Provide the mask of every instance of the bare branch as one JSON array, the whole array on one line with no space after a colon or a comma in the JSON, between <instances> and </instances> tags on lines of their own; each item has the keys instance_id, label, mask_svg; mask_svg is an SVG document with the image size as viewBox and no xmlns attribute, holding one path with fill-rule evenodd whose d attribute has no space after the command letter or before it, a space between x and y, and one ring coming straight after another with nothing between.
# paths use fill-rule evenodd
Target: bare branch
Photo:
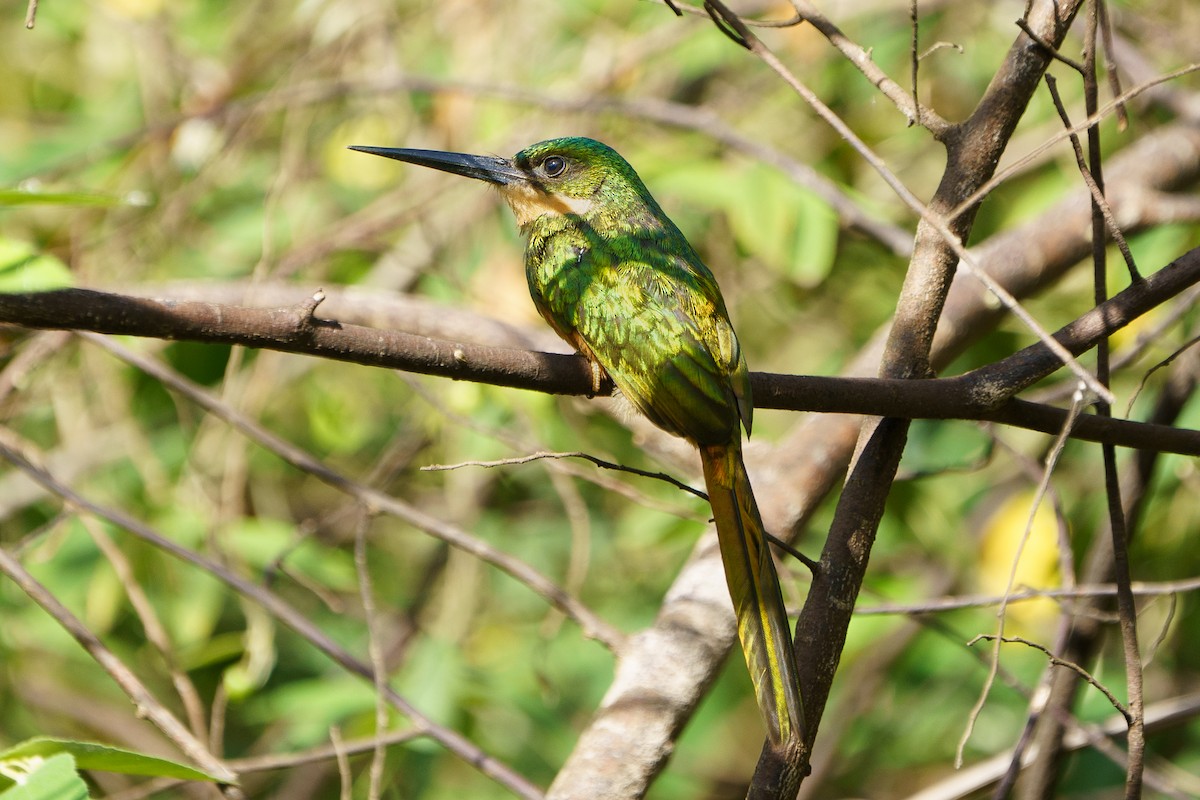
<instances>
[{"instance_id":1,"label":"bare branch","mask_svg":"<svg viewBox=\"0 0 1200 800\"><path fill-rule=\"evenodd\" d=\"M456 526L431 516L385 493L363 485L331 469L310 454L275 435L214 397L207 391L161 364L133 352L114 342L96 334L86 333L81 335L162 382L165 386L186 396L286 462L375 510L400 518L417 528L498 568L520 581L579 624L585 636L595 639L611 649L619 649L624 636L587 607L544 575L520 560L493 547Z\"/></svg>"},{"instance_id":2,"label":"bare branch","mask_svg":"<svg viewBox=\"0 0 1200 800\"><path fill-rule=\"evenodd\" d=\"M468 461L449 465L437 464L420 467L424 471L444 471L470 466L489 468L522 464L544 459L580 458L588 461L600 468L623 472L665 482L681 490L704 500L708 500L708 495L704 492L686 484L662 472L651 472L607 461L581 451L573 452L539 452L524 456L490 461Z\"/></svg>"},{"instance_id":3,"label":"bare branch","mask_svg":"<svg viewBox=\"0 0 1200 800\"><path fill-rule=\"evenodd\" d=\"M4 548L0 548L0 570L64 628L113 679L134 703L139 714L146 717L193 762L222 782L234 784L238 781L236 774L210 752L165 705L158 700L132 671L109 650L92 631L58 600L56 596L28 572L21 563ZM13 451L7 442L0 441L0 458L4 458L21 468L36 469Z\"/></svg>"},{"instance_id":4,"label":"bare branch","mask_svg":"<svg viewBox=\"0 0 1200 800\"><path fill-rule=\"evenodd\" d=\"M45 488L76 508L106 520L175 557L207 572L268 611L349 672L373 681L373 672L370 665L356 658L332 640L302 613L269 590L253 583L221 565L173 541L121 511L111 509L89 500L55 479L52 475L33 464L22 454L0 440L0 456L28 475ZM432 721L388 685L383 690L389 704L410 718L416 728L474 767L527 800L541 800L543 793L526 779L501 762L489 756L460 734ZM21 576L23 567L0 549L0 567L24 588L27 583ZM176 720L177 734L183 742L191 739L190 733ZM57 599L47 593L43 607L59 605ZM214 773L214 768L198 760L209 771ZM40 585L28 584L35 593ZM79 635L89 635L84 628ZM213 774L225 775L227 771Z\"/></svg>"},{"instance_id":5,"label":"bare branch","mask_svg":"<svg viewBox=\"0 0 1200 800\"><path fill-rule=\"evenodd\" d=\"M1000 605L1007 598L1008 604L1043 598L1049 598L1063 601L1099 597L1115 597L1117 589L1115 584L1081 584L1073 587L1056 589L1040 589L1028 588L1016 590L1007 595L974 595L947 597L915 603L883 603L857 607L854 613L858 616L887 615L920 615L971 608L981 608ZM1176 581L1148 582L1133 582L1130 590L1137 596L1152 597L1200 591L1200 577Z\"/></svg>"},{"instance_id":6,"label":"bare branch","mask_svg":"<svg viewBox=\"0 0 1200 800\"><path fill-rule=\"evenodd\" d=\"M970 220L948 220L941 212L950 210L936 199L934 204L926 205L904 184L875 152L809 88L793 73L718 0L706 0L706 5L721 11L721 17L747 44L748 48L773 70L874 169L903 202L920 216L922 224L938 236L950 255L957 259L957 267L977 280L1060 358L1096 396L1112 402L1112 393L1067 352L1058 346L1035 318L997 281L984 270L966 249L962 235L970 226ZM967 156L943 178L964 179L983 181L990 174L1028 100L1027 96L1022 97L1025 81L994 80L972 118L955 130L951 150L952 159ZM920 329L893 341L908 341L912 334L921 334L908 355L921 349L918 341L932 337L932 327L939 314L954 264L949 263L939 270L938 282L945 284L939 291L930 292L927 287L911 293L913 297L922 297L932 305L911 318L920 321ZM918 363L890 377L927 377L927 355L921 355ZM1064 20L1068 23L1079 3L1070 3L1062 10ZM905 361L893 352L886 363L899 364ZM1008 127L1001 140L995 137ZM913 263L920 261L918 251ZM1067 30L1064 23L1059 34ZM991 161L980 161L984 155Z\"/></svg>"},{"instance_id":7,"label":"bare branch","mask_svg":"<svg viewBox=\"0 0 1200 800\"><path fill-rule=\"evenodd\" d=\"M916 95L916 61L913 62L912 91L906 90L890 77L872 60L870 51L849 39L835 24L826 17L808 0L792 0L792 5L803 20L811 24L840 52L889 100L908 118L910 124L916 124L928 129L935 139L940 141L952 130L952 126L934 111L920 104ZM914 4L911 9L914 43L916 35L916 9ZM917 58L914 46L913 57Z\"/></svg>"},{"instance_id":8,"label":"bare branch","mask_svg":"<svg viewBox=\"0 0 1200 800\"><path fill-rule=\"evenodd\" d=\"M445 341L399 331L362 327L314 317L310 300L291 307L270 309L129 297L80 288L28 294L0 294L0 322L43 328L80 330L218 343L232 343L549 393L585 396L592 393L590 367L578 356ZM842 378L754 373L752 377L756 408L863 414L905 418L984 419L1053 433L1061 427L1062 410L1013 401L1011 397L1061 367L1061 361L1040 342L999 361L958 377L914 381L890 378ZM1200 252L1197 248L1064 327L1053 337L1060 348L1076 355L1088 351L1095 343L1200 280ZM1085 417L1072 436L1124 445L1194 453L1189 431L1156 431L1143 424L1120 420L1102 422ZM601 391L612 391L607 381Z\"/></svg>"}]
</instances>

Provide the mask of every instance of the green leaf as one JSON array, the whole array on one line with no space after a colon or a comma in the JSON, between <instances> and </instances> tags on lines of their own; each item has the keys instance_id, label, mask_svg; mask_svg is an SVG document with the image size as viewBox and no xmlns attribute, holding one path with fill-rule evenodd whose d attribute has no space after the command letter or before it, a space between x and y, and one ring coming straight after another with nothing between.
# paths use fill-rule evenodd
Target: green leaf
<instances>
[{"instance_id":1,"label":"green leaf","mask_svg":"<svg viewBox=\"0 0 1200 800\"><path fill-rule=\"evenodd\" d=\"M735 237L742 248L760 259L770 268L804 287L816 286L828 275L833 265L838 235L838 219L824 201L796 185L780 173L761 165L755 165L744 173L741 201L731 209L730 220Z\"/></svg>"},{"instance_id":2,"label":"green leaf","mask_svg":"<svg viewBox=\"0 0 1200 800\"><path fill-rule=\"evenodd\" d=\"M216 782L218 778L196 768L177 762L101 744L37 736L0 753L0 767L4 772L1 781L10 773L5 766L32 758L49 758L63 754L72 755L78 768L128 774ZM9 800L6 794L2 800Z\"/></svg>"},{"instance_id":3,"label":"green leaf","mask_svg":"<svg viewBox=\"0 0 1200 800\"><path fill-rule=\"evenodd\" d=\"M656 183L689 202L725 214L739 248L777 273L804 287L816 286L829 275L836 255L839 231L837 217L823 200L795 184L784 175L760 164L734 170L726 166L688 163L685 168L661 176Z\"/></svg>"},{"instance_id":4,"label":"green leaf","mask_svg":"<svg viewBox=\"0 0 1200 800\"><path fill-rule=\"evenodd\" d=\"M355 453L368 446L372 432L371 416L363 404L363 394L360 387L353 383L328 382L311 388L304 394L309 425L314 439L322 451L333 453Z\"/></svg>"},{"instance_id":5,"label":"green leaf","mask_svg":"<svg viewBox=\"0 0 1200 800\"><path fill-rule=\"evenodd\" d=\"M73 277L67 267L55 257L39 253L29 243L0 236L0 292L26 292L46 290L70 286L73 282Z\"/></svg>"},{"instance_id":6,"label":"green leaf","mask_svg":"<svg viewBox=\"0 0 1200 800\"><path fill-rule=\"evenodd\" d=\"M98 207L110 207L124 204L128 201L106 194L87 192L39 192L16 189L0 189L0 206L39 205L56 205Z\"/></svg>"},{"instance_id":7,"label":"green leaf","mask_svg":"<svg viewBox=\"0 0 1200 800\"><path fill-rule=\"evenodd\" d=\"M80 800L89 796L86 784L76 770L74 758L68 753L60 753L45 759L35 756L23 759L0 759L0 782L12 781L14 785L0 793L0 800Z\"/></svg>"}]
</instances>

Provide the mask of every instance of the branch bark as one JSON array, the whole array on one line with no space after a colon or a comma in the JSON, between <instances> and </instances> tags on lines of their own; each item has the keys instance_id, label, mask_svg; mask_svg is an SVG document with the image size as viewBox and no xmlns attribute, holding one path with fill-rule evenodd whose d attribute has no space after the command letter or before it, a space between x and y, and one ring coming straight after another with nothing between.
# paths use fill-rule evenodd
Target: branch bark
<instances>
[{"instance_id":1,"label":"branch bark","mask_svg":"<svg viewBox=\"0 0 1200 800\"><path fill-rule=\"evenodd\" d=\"M705 682L689 693L672 692L647 695L611 689L556 780L551 792L554 797L596 797L611 787L613 797L640 797L674 742L659 735L670 726L629 727L619 736L612 732L615 709L641 703L665 718L679 714L678 702L688 714L698 701ZM857 441L861 417L824 413L804 420L767 453L748 451L756 492L768 528L780 534L799 535L846 467ZM978 263L1017 297L1028 297L1050 286L1088 254L1088 197L1076 191L1031 221L1000 234L975 248ZM1161 209L1156 194L1193 182L1200 176L1200 124L1183 121L1146 135L1110 159L1108 188L1114 211L1127 233L1158 222ZM932 346L931 365L942 368L997 325L1004 312L990 303L973 280L959 277L954 280ZM720 566L712 532L699 541L692 558L680 573L652 630L671 624L671 605L690 601L689 589L706 575L718 581ZM717 670L734 637L731 626L718 658L711 658L711 641L689 636L689 648L677 653L681 663L694 665L706 658L709 672ZM886 328L844 369L845 376L874 374L880 361ZM617 671L635 673L655 655L642 645L652 639L638 636L622 652ZM645 776L639 791L623 793L618 789L633 772ZM606 784L603 766L619 762L623 781ZM710 610L732 618L727 605L714 604ZM571 791L574 786L587 787L593 793Z\"/></svg>"},{"instance_id":2,"label":"branch bark","mask_svg":"<svg viewBox=\"0 0 1200 800\"><path fill-rule=\"evenodd\" d=\"M290 307L264 308L132 296L85 289L65 289L38 293L0 294L0 322L34 328L89 331L177 340L244 345L477 382L565 395L591 395L591 370L580 356L480 345L317 318L324 291ZM757 408L882 416L909 419L982 419L1056 434L1067 420L1066 410L1012 399L1020 391L1054 372L1062 364L1042 343L1036 343L1004 359L960 376L915 382L904 378L828 377L754 373L751 380ZM1200 281L1199 247L1061 329L1054 337L1075 356L1143 314ZM1073 437L1124 446L1200 455L1200 432L1087 415L1072 430ZM612 393L612 384L606 382L601 393Z\"/></svg>"},{"instance_id":3,"label":"branch bark","mask_svg":"<svg viewBox=\"0 0 1200 800\"><path fill-rule=\"evenodd\" d=\"M798 671L805 700L806 724L810 748L820 724L883 511L907 439L908 421L893 418L873 419L864 426L807 600L798 620L795 639ZM1017 40L970 118L941 139L947 145L947 168L929 206L932 215L948 215L991 176L1051 57L1046 51L1023 34ZM880 377L919 379L932 375L931 356L935 332L958 262L953 241L944 237L925 217L919 223L914 250L880 365ZM1031 12L1029 23L1046 41L1060 44L1078 8L1077 3L1039 3ZM967 241L978 205L949 220L950 232L960 241ZM768 745L763 747L759 774L787 770ZM783 797L796 792L790 785L777 795Z\"/></svg>"}]
</instances>

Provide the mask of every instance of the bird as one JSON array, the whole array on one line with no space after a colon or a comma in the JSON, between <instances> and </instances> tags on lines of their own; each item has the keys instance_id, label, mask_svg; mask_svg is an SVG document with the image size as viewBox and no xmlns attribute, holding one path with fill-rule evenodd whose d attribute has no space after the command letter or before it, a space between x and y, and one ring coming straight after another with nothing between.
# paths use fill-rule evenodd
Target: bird
<instances>
[{"instance_id":1,"label":"bird","mask_svg":"<svg viewBox=\"0 0 1200 800\"><path fill-rule=\"evenodd\" d=\"M610 146L586 137L565 137L534 143L510 158L430 150L354 145L350 149L484 181L497 189L511 209L526 243L524 263L530 292L538 312L559 336L575 347L591 366L593 394L599 393L605 375L636 409L659 427L692 443L698 449L741 645L772 746L792 748L803 738L804 718L790 626L769 542L743 459L741 430L751 433L753 410L749 370L715 278L680 230L663 211L632 166Z\"/></svg>"}]
</instances>

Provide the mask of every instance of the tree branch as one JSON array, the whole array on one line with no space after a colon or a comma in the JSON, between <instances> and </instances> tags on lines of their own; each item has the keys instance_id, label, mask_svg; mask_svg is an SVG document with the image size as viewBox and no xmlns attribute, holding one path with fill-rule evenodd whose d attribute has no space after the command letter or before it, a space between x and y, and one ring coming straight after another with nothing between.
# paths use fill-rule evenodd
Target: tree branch
<instances>
[{"instance_id":1,"label":"tree branch","mask_svg":"<svg viewBox=\"0 0 1200 800\"><path fill-rule=\"evenodd\" d=\"M966 241L973 226L975 207L940 227L934 224L991 176L1049 61L1043 50L1022 34L1012 47L971 117L947 136L947 168L918 228L916 243L880 366L880 375L890 378L927 378L931 371L934 336L962 250L954 243ZM821 557L821 571L817 573L797 624L795 643L803 657L797 659L804 694L809 736L816 735L842 652L850 619L865 573L883 511L907 438L908 422L892 418L872 420L863 428ZM1061 42L1079 3L1040 3L1030 23L1051 42ZM770 769L771 754L765 746L759 769Z\"/></svg>"},{"instance_id":2,"label":"tree branch","mask_svg":"<svg viewBox=\"0 0 1200 800\"><path fill-rule=\"evenodd\" d=\"M590 395L591 370L580 356L456 342L322 319L314 315L323 292L288 308L257 308L205 302L144 298L85 289L65 289L37 293L0 295L0 322L35 328L79 330L190 341L244 345L554 394ZM1067 415L1063 409L1012 400L1015 394L1055 371L1062 363L1040 342L999 361L960 376L919 381L891 378L846 378L753 373L753 392L756 408L868 415L910 419L968 419L985 420L1052 433L1059 431ZM1198 247L1061 329L1054 337L1075 356L1084 352L1101 339L1200 281L1200 251ZM1115 419L1089 417L1083 417L1072 431L1073 438L1187 454L1199 454L1198 432ZM601 393L612 393L612 384L606 381Z\"/></svg>"},{"instance_id":3,"label":"tree branch","mask_svg":"<svg viewBox=\"0 0 1200 800\"><path fill-rule=\"evenodd\" d=\"M22 453L0 440L0 459L6 460L48 491L83 512L97 516L185 562L196 566L262 607L347 671L373 681L374 672L369 664L357 658L326 634L304 614L272 591L249 580L222 565L174 541L126 513L90 500L33 463ZM433 739L463 760L525 800L541 800L542 792L533 784L499 760L485 753L461 734L434 722L422 713L403 696L387 685L382 691L389 704L408 717L416 731ZM0 567L28 591L38 588L21 579L18 562L0 551ZM210 765L209 760L197 761L209 771L219 775L227 774L219 761ZM388 501L386 495L364 490L357 499ZM179 723L171 738L192 736ZM52 611L63 625L69 625L70 619ZM203 752L187 751L195 759L202 757ZM49 610L43 600L31 594ZM141 696L131 694L139 703ZM387 505L403 505L393 501Z\"/></svg>"}]
</instances>

